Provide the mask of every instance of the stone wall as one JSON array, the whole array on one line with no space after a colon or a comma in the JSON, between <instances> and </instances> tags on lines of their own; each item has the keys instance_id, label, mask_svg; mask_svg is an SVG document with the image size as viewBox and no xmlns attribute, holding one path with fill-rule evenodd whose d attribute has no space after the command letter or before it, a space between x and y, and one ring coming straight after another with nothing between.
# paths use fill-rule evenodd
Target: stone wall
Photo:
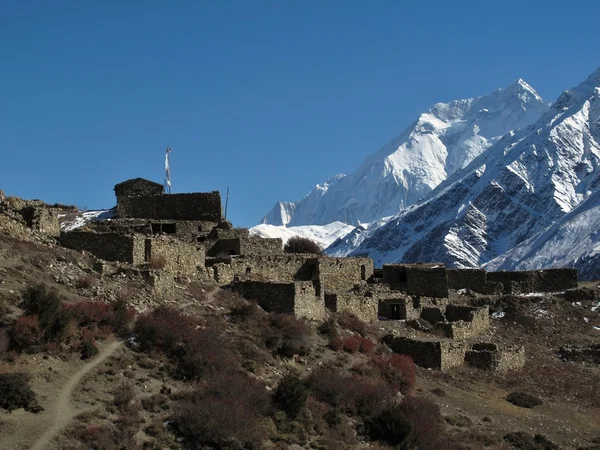
<instances>
[{"instance_id":1,"label":"stone wall","mask_svg":"<svg viewBox=\"0 0 600 450\"><path fill-rule=\"evenodd\" d=\"M223 238L218 240L215 244L211 246L207 254L211 257L239 256L250 257L272 255L283 255L283 243L281 239L277 238L273 239L256 237L249 237L245 238Z\"/></svg>"},{"instance_id":2,"label":"stone wall","mask_svg":"<svg viewBox=\"0 0 600 450\"><path fill-rule=\"evenodd\" d=\"M56 211L48 208L42 207L29 206L22 209L20 213L27 224L31 228L51 236L60 236L60 228L58 216Z\"/></svg>"},{"instance_id":3,"label":"stone wall","mask_svg":"<svg viewBox=\"0 0 600 450\"><path fill-rule=\"evenodd\" d=\"M135 178L116 184L114 188L117 199L125 197L149 195L158 195L163 193L163 185L152 181L141 178Z\"/></svg>"},{"instance_id":4,"label":"stone wall","mask_svg":"<svg viewBox=\"0 0 600 450\"><path fill-rule=\"evenodd\" d=\"M209 193L194 193L147 195L128 197L118 197L117 206L117 218L143 218L161 220L178 220L197 221L220 222L222 218L222 208L220 194L217 190Z\"/></svg>"},{"instance_id":5,"label":"stone wall","mask_svg":"<svg viewBox=\"0 0 600 450\"><path fill-rule=\"evenodd\" d=\"M434 264L416 264L412 265L396 264L385 264L383 267L383 281L389 284L393 289L400 290L408 294L431 297L448 298L448 284L446 268L442 265Z\"/></svg>"},{"instance_id":6,"label":"stone wall","mask_svg":"<svg viewBox=\"0 0 600 450\"><path fill-rule=\"evenodd\" d=\"M302 281L310 281L319 279L318 266L318 261L314 254L285 254L283 255L257 256L249 257L234 257L230 259L234 275L242 278L267 281L266 280L291 282L295 280Z\"/></svg>"},{"instance_id":7,"label":"stone wall","mask_svg":"<svg viewBox=\"0 0 600 450\"><path fill-rule=\"evenodd\" d=\"M320 278L323 280L326 292L343 292L352 289L355 285L368 280L373 276L373 260L369 258L359 258L361 257L344 258L320 257L318 260L318 269Z\"/></svg>"},{"instance_id":8,"label":"stone wall","mask_svg":"<svg viewBox=\"0 0 600 450\"><path fill-rule=\"evenodd\" d=\"M287 314L293 314L297 317L303 317L316 320L322 320L325 316L324 298L321 292L317 292L318 288L318 282L314 283L310 281L298 282L274 282L244 281L231 284L232 289L246 299L254 301L266 311Z\"/></svg>"},{"instance_id":9,"label":"stone wall","mask_svg":"<svg viewBox=\"0 0 600 450\"><path fill-rule=\"evenodd\" d=\"M271 238L249 237L240 239L240 254L248 257L270 255L283 255L283 241L279 238Z\"/></svg>"},{"instance_id":10,"label":"stone wall","mask_svg":"<svg viewBox=\"0 0 600 450\"><path fill-rule=\"evenodd\" d=\"M439 338L417 338L397 337L390 335L384 337L384 342L396 353L411 356L415 363L421 367L444 371L463 364L467 347L465 343L461 342L455 342L447 339Z\"/></svg>"},{"instance_id":11,"label":"stone wall","mask_svg":"<svg viewBox=\"0 0 600 450\"><path fill-rule=\"evenodd\" d=\"M190 276L195 275L199 269L204 269L204 265L205 255L203 246L184 242L176 239L165 237L152 237L143 240L145 259L147 263L156 258L164 262L164 271L176 274ZM136 240L137 247L140 248L141 240Z\"/></svg>"},{"instance_id":12,"label":"stone wall","mask_svg":"<svg viewBox=\"0 0 600 450\"><path fill-rule=\"evenodd\" d=\"M447 269L448 288L456 290L463 289L469 289L478 293L486 293L486 271L483 269L451 269Z\"/></svg>"},{"instance_id":13,"label":"stone wall","mask_svg":"<svg viewBox=\"0 0 600 450\"><path fill-rule=\"evenodd\" d=\"M563 268L561 269L549 269L533 271L511 271L487 272L487 280L491 282L502 283L505 293L521 293L544 292L556 292L577 287L578 279L577 269Z\"/></svg>"},{"instance_id":14,"label":"stone wall","mask_svg":"<svg viewBox=\"0 0 600 450\"><path fill-rule=\"evenodd\" d=\"M471 349L465 353L465 362L470 365L485 370L489 370L503 372L522 369L525 364L525 352L523 346L502 346L492 343L479 343L473 345Z\"/></svg>"},{"instance_id":15,"label":"stone wall","mask_svg":"<svg viewBox=\"0 0 600 450\"><path fill-rule=\"evenodd\" d=\"M378 300L370 296L361 295L357 293L349 292L351 293L340 293L326 294L328 300L326 303L328 308L334 312L349 313L354 315L363 321L368 322L375 322L378 318Z\"/></svg>"},{"instance_id":16,"label":"stone wall","mask_svg":"<svg viewBox=\"0 0 600 450\"><path fill-rule=\"evenodd\" d=\"M124 235L113 233L97 233L82 231L74 231L60 234L59 241L62 246L70 249L88 252L101 259L109 261L119 261L129 263L134 263L134 237L130 235Z\"/></svg>"}]
</instances>

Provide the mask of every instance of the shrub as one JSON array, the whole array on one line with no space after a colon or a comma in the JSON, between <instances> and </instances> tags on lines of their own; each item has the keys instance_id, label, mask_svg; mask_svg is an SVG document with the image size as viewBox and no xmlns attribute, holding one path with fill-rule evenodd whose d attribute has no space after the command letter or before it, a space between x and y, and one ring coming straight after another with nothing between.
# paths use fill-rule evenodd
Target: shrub
<instances>
[{"instance_id":1,"label":"shrub","mask_svg":"<svg viewBox=\"0 0 600 450\"><path fill-rule=\"evenodd\" d=\"M93 332L85 327L82 331L82 338L80 346L81 350L81 359L88 359L98 354L98 350L94 336Z\"/></svg>"},{"instance_id":2,"label":"shrub","mask_svg":"<svg viewBox=\"0 0 600 450\"><path fill-rule=\"evenodd\" d=\"M44 328L50 327L59 316L61 304L61 299L57 291L44 284L38 284L26 288L22 295L21 308L25 311L27 315L38 315L40 326Z\"/></svg>"},{"instance_id":3,"label":"shrub","mask_svg":"<svg viewBox=\"0 0 600 450\"><path fill-rule=\"evenodd\" d=\"M182 354L184 342L190 337L193 332L194 328L190 319L174 309L165 306L161 306L137 319L134 330L143 351L150 351L156 349L163 351L169 356L176 356Z\"/></svg>"},{"instance_id":4,"label":"shrub","mask_svg":"<svg viewBox=\"0 0 600 450\"><path fill-rule=\"evenodd\" d=\"M531 408L543 404L542 400L535 396L521 391L517 391L507 395L506 400L511 403L517 406L525 408Z\"/></svg>"},{"instance_id":5,"label":"shrub","mask_svg":"<svg viewBox=\"0 0 600 450\"><path fill-rule=\"evenodd\" d=\"M291 357L296 354L305 355L309 353L311 345L310 340L312 333L310 328L306 321L287 314L271 314L270 321L270 327L265 328L263 338L267 347L281 356Z\"/></svg>"},{"instance_id":6,"label":"shrub","mask_svg":"<svg viewBox=\"0 0 600 450\"><path fill-rule=\"evenodd\" d=\"M119 410L123 411L128 409L131 405L135 398L135 390L133 385L128 382L124 382L115 389L113 393L113 403Z\"/></svg>"},{"instance_id":7,"label":"shrub","mask_svg":"<svg viewBox=\"0 0 600 450\"><path fill-rule=\"evenodd\" d=\"M176 406L177 425L180 433L192 442L196 447L209 446L219 448L257 448L268 435L263 416L269 412L270 399L263 384L256 380L252 380L240 373L225 374L208 377L203 384L199 384L193 393L182 398Z\"/></svg>"},{"instance_id":8,"label":"shrub","mask_svg":"<svg viewBox=\"0 0 600 450\"><path fill-rule=\"evenodd\" d=\"M376 356L372 358L371 362L378 370L383 378L402 393L406 394L414 388L415 380L415 364L410 356L404 355L393 354L389 356Z\"/></svg>"},{"instance_id":9,"label":"shrub","mask_svg":"<svg viewBox=\"0 0 600 450\"><path fill-rule=\"evenodd\" d=\"M28 380L24 374L18 373L7 373L5 374L0 374L0 407L10 412L19 408L23 408L28 411L36 413L43 409L37 403L36 396L29 386Z\"/></svg>"},{"instance_id":10,"label":"shrub","mask_svg":"<svg viewBox=\"0 0 600 450\"><path fill-rule=\"evenodd\" d=\"M354 335L347 338L342 341L342 346L344 350L349 353L355 353L359 351L366 354L372 352L375 346L375 344L370 340L359 335Z\"/></svg>"},{"instance_id":11,"label":"shrub","mask_svg":"<svg viewBox=\"0 0 600 450\"><path fill-rule=\"evenodd\" d=\"M76 288L83 289L88 289L95 285L98 281L94 276L90 275L86 275L79 277L75 282L75 284Z\"/></svg>"},{"instance_id":12,"label":"shrub","mask_svg":"<svg viewBox=\"0 0 600 450\"><path fill-rule=\"evenodd\" d=\"M309 379L311 389L314 393L317 399L348 413L365 417L380 411L394 396L392 390L382 379L353 374L348 375L337 372L331 369L319 369L314 372Z\"/></svg>"},{"instance_id":13,"label":"shrub","mask_svg":"<svg viewBox=\"0 0 600 450\"><path fill-rule=\"evenodd\" d=\"M321 246L316 242L308 238L298 236L294 236L288 240L284 246L284 252L289 253L310 253L319 255L323 255L323 250Z\"/></svg>"},{"instance_id":14,"label":"shrub","mask_svg":"<svg viewBox=\"0 0 600 450\"><path fill-rule=\"evenodd\" d=\"M163 269L166 265L166 259L162 256L152 256L147 266L151 269Z\"/></svg>"},{"instance_id":15,"label":"shrub","mask_svg":"<svg viewBox=\"0 0 600 450\"><path fill-rule=\"evenodd\" d=\"M329 342L328 346L331 350L336 351L341 351L344 345L344 341L339 337L335 337Z\"/></svg>"},{"instance_id":16,"label":"shrub","mask_svg":"<svg viewBox=\"0 0 600 450\"><path fill-rule=\"evenodd\" d=\"M367 331L367 327L366 323L361 320L353 314L349 313L338 313L337 316L337 320L339 324L343 329L348 330L354 333L359 334L364 337Z\"/></svg>"},{"instance_id":17,"label":"shrub","mask_svg":"<svg viewBox=\"0 0 600 450\"><path fill-rule=\"evenodd\" d=\"M184 345L182 353L177 359L177 371L178 375L186 379L196 379L208 374L219 373L223 374L239 370L239 363L232 352L230 343L223 332L214 327L206 327L208 328L197 330L193 330L190 334Z\"/></svg>"},{"instance_id":18,"label":"shrub","mask_svg":"<svg viewBox=\"0 0 600 450\"><path fill-rule=\"evenodd\" d=\"M521 431L506 434L503 439L509 443L511 447L523 450L559 450L559 447L544 436L540 434L533 436Z\"/></svg>"},{"instance_id":19,"label":"shrub","mask_svg":"<svg viewBox=\"0 0 600 450\"><path fill-rule=\"evenodd\" d=\"M383 441L400 448L417 448L421 450L455 449L454 445L449 441L445 431L443 420L438 407L432 402L424 398L408 396L398 405L393 405L368 418L365 422L366 430L371 439Z\"/></svg>"},{"instance_id":20,"label":"shrub","mask_svg":"<svg viewBox=\"0 0 600 450\"><path fill-rule=\"evenodd\" d=\"M292 419L297 417L304 409L310 393L310 390L306 382L301 379L297 374L288 374L282 378L273 395L273 400L276 406L287 414Z\"/></svg>"},{"instance_id":21,"label":"shrub","mask_svg":"<svg viewBox=\"0 0 600 450\"><path fill-rule=\"evenodd\" d=\"M334 318L330 318L325 321L320 325L319 324L318 330L320 334L324 335L330 339L330 341L338 337L338 330Z\"/></svg>"},{"instance_id":22,"label":"shrub","mask_svg":"<svg viewBox=\"0 0 600 450\"><path fill-rule=\"evenodd\" d=\"M11 348L23 352L35 352L42 343L44 333L40 326L37 314L30 316L21 316L15 320L10 330Z\"/></svg>"},{"instance_id":23,"label":"shrub","mask_svg":"<svg viewBox=\"0 0 600 450\"><path fill-rule=\"evenodd\" d=\"M83 300L77 302L65 304L63 307L76 321L79 326L88 326L93 324L98 326L109 325L113 322L114 316L113 308L110 304L100 301L93 301Z\"/></svg>"},{"instance_id":24,"label":"shrub","mask_svg":"<svg viewBox=\"0 0 600 450\"><path fill-rule=\"evenodd\" d=\"M129 307L126 300L122 298L117 298L116 302L113 305L113 319L112 324L114 329L116 333L123 334L129 332L133 324L135 319L136 311L134 307Z\"/></svg>"},{"instance_id":25,"label":"shrub","mask_svg":"<svg viewBox=\"0 0 600 450\"><path fill-rule=\"evenodd\" d=\"M10 339L8 330L3 327L0 327L0 356L1 356L7 352L8 352L10 345Z\"/></svg>"}]
</instances>

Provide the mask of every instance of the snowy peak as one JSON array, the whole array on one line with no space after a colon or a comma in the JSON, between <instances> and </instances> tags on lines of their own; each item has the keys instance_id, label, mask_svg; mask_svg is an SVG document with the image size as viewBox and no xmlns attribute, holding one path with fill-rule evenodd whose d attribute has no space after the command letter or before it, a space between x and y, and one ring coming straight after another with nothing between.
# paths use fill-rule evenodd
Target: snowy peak
<instances>
[{"instance_id":1,"label":"snowy peak","mask_svg":"<svg viewBox=\"0 0 600 450\"><path fill-rule=\"evenodd\" d=\"M505 253L546 228L574 209L600 187L600 72L597 71L579 86L562 94L552 107L533 126L509 133L459 171L444 181L421 202L409 210L397 215L386 224L369 235L354 252L371 254L378 262L395 261L415 262L440 261L453 266L466 267L478 266ZM526 88L519 83L519 89Z\"/></svg>"},{"instance_id":2,"label":"snowy peak","mask_svg":"<svg viewBox=\"0 0 600 450\"><path fill-rule=\"evenodd\" d=\"M420 115L410 127L377 152L368 157L356 171L347 176L336 176L317 186L303 199L294 203L280 202L263 218L262 223L293 226L304 225L322 225L337 221L355 225L375 222L381 218L394 215L421 200L449 176L463 168L511 130L525 128L533 123L549 109L534 89L521 79L506 88L497 90L486 96L452 101L448 103L438 103Z\"/></svg>"}]
</instances>

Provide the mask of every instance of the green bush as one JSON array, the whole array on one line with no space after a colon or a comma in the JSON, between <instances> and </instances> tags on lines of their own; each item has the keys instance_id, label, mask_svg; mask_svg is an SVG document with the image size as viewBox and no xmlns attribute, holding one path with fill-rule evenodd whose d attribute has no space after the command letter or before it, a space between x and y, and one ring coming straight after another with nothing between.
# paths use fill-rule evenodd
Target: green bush
<instances>
[{"instance_id":1,"label":"green bush","mask_svg":"<svg viewBox=\"0 0 600 450\"><path fill-rule=\"evenodd\" d=\"M283 377L273 394L273 399L274 403L278 408L286 413L291 419L298 417L299 415L304 409L310 393L310 390L307 383L300 378L297 374L292 374L290 373Z\"/></svg>"},{"instance_id":2,"label":"green bush","mask_svg":"<svg viewBox=\"0 0 600 450\"><path fill-rule=\"evenodd\" d=\"M25 375L21 373L9 373L7 374L0 374L0 407L10 412L19 408L23 408L28 411L36 413L43 409L38 405L35 394L31 389Z\"/></svg>"},{"instance_id":3,"label":"green bush","mask_svg":"<svg viewBox=\"0 0 600 450\"><path fill-rule=\"evenodd\" d=\"M61 307L61 299L58 293L55 289L51 288L44 284L40 283L26 288L22 295L21 307L28 316L37 315L42 328L47 328L53 325L60 313Z\"/></svg>"}]
</instances>

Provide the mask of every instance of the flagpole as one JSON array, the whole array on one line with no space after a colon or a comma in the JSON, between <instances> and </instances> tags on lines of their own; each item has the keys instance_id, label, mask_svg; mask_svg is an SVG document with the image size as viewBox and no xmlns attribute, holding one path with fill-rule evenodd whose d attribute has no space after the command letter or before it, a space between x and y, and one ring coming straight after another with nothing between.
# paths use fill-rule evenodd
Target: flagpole
<instances>
[{"instance_id":1,"label":"flagpole","mask_svg":"<svg viewBox=\"0 0 600 450\"><path fill-rule=\"evenodd\" d=\"M171 148L167 146L166 150L165 163L165 174L164 193L166 194L170 194L171 192L171 178L170 174L169 155L171 151Z\"/></svg>"}]
</instances>

